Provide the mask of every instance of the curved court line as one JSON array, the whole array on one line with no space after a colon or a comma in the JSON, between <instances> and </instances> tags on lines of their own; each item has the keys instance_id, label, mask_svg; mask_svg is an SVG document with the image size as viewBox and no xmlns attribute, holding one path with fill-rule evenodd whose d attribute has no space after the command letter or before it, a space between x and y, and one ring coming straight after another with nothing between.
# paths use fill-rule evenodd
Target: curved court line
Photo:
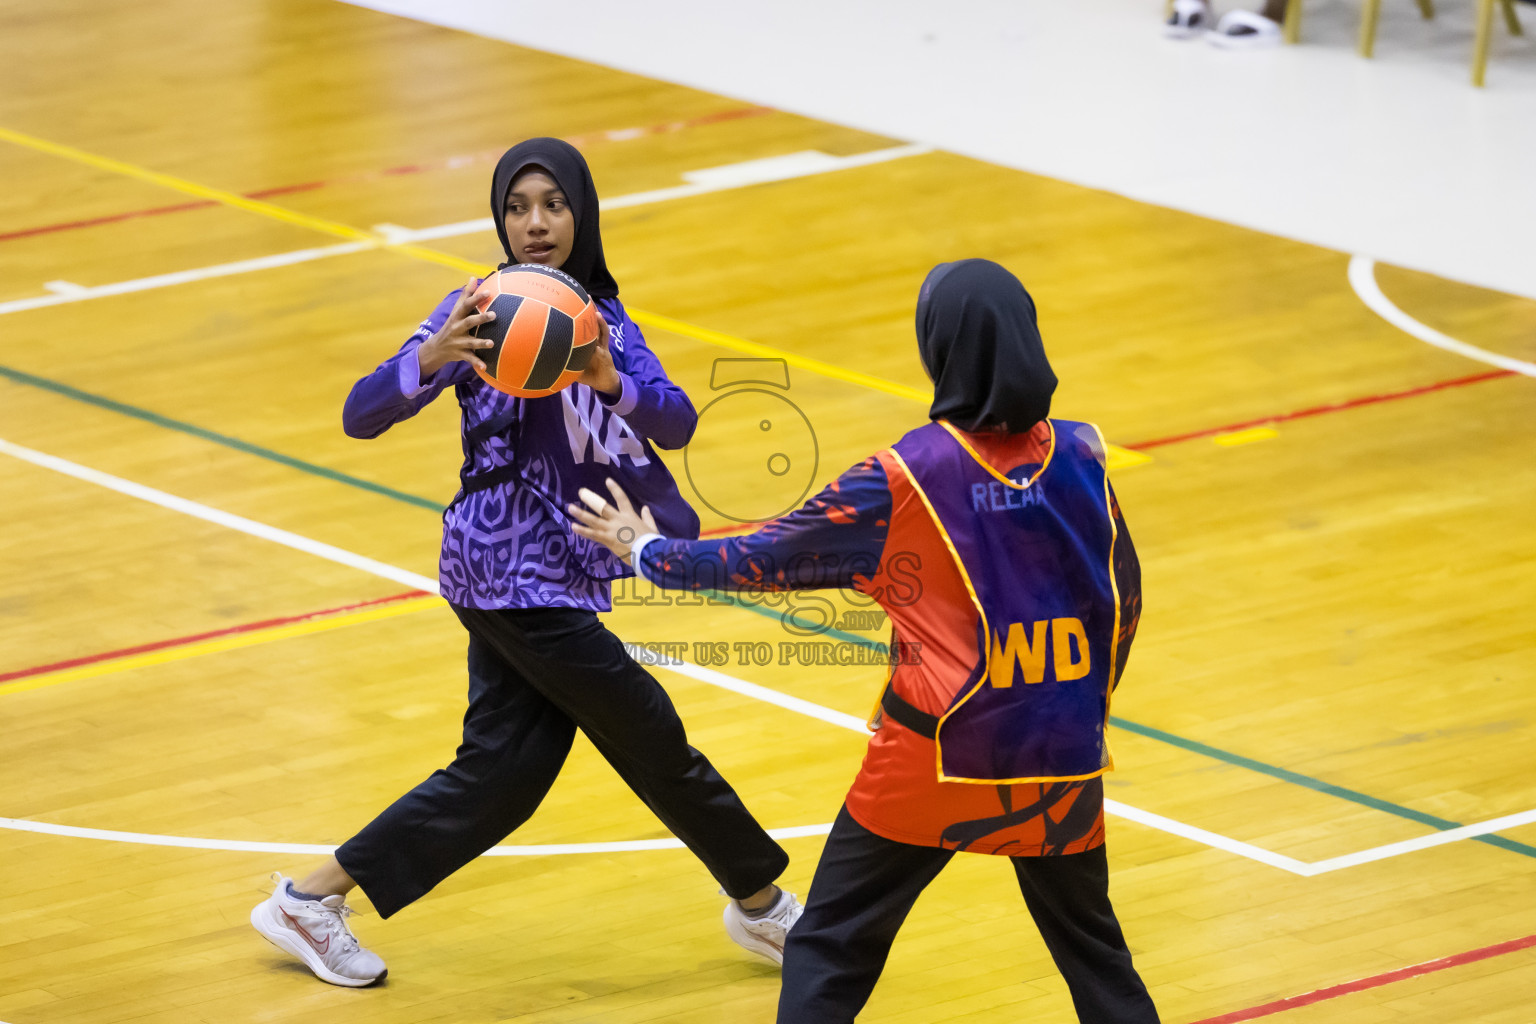
<instances>
[{"instance_id":1,"label":"curved court line","mask_svg":"<svg viewBox=\"0 0 1536 1024\"><path fill-rule=\"evenodd\" d=\"M298 550L432 593L441 595L438 581L317 541L226 512L0 439L0 453L152 504ZM866 727L861 719L697 665L686 663L664 667L701 681L863 734ZM1206 835L1223 849L1282 867L1290 860L1255 847L1146 812L1137 811L1143 824L1166 830L1179 829L1174 833L1203 842ZM90 830L95 838L105 838L103 830ZM166 840L158 845L182 845ZM17 819L0 819L0 823L21 821ZM306 846L302 852L312 852L317 848ZM47 826L51 829L70 828L66 826ZM267 850L262 844L249 848ZM123 836L142 834L118 833Z\"/></svg>"},{"instance_id":2,"label":"curved court line","mask_svg":"<svg viewBox=\"0 0 1536 1024\"><path fill-rule=\"evenodd\" d=\"M255 852L303 855L330 855L337 849L335 845L243 841L142 833L71 826L26 820L0 817L0 828L22 832L154 846L244 852ZM536 856L625 852L685 848L678 838L585 843L496 846L481 856ZM767 834L776 840L824 835L830 831L831 823L815 825L768 829Z\"/></svg>"},{"instance_id":3,"label":"curved court line","mask_svg":"<svg viewBox=\"0 0 1536 1024\"><path fill-rule=\"evenodd\" d=\"M1348 268L1348 277L1351 287L1364 304L1382 318L1406 333L1443 350L1523 375L1536 377L1536 364L1488 351L1450 337L1414 319L1389 300L1381 290L1375 276L1375 260L1359 254L1352 256Z\"/></svg>"},{"instance_id":4,"label":"curved court line","mask_svg":"<svg viewBox=\"0 0 1536 1024\"><path fill-rule=\"evenodd\" d=\"M109 830L0 817L0 828L31 833L165 847L306 855L330 855L337 849L333 845L230 840ZM1315 874L1314 865L1110 800L1105 800L1105 812L1304 876ZM532 856L628 852L685 848L677 838L585 843L496 846L482 856ZM776 840L829 834L831 823L766 830Z\"/></svg>"},{"instance_id":5,"label":"curved court line","mask_svg":"<svg viewBox=\"0 0 1536 1024\"><path fill-rule=\"evenodd\" d=\"M1509 815L1446 832L1436 833L1316 862L1306 862L1106 798L1104 805L1106 813L1305 877L1310 877L1535 822L1536 810ZM0 817L0 828L30 833L164 847L303 855L330 855L337 849L332 845L215 839L100 829ZM631 852L685 848L677 838L581 843L496 846L481 856L541 856ZM789 839L829 834L831 823L766 830L773 839Z\"/></svg>"},{"instance_id":6,"label":"curved court line","mask_svg":"<svg viewBox=\"0 0 1536 1024\"><path fill-rule=\"evenodd\" d=\"M438 595L439 582L344 550L126 480L0 439L0 453L173 510L427 591ZM1304 876L1312 875L1465 838L1479 838L1495 829L1536 822L1536 810L1464 826L1319 863L1311 864L1106 798L1105 812ZM683 662L663 667L703 682L864 734L862 719L694 664ZM95 830L57 831L71 828L2 818L0 826L100 838L125 837L122 841L141 842L145 834ZM623 849L669 848L665 844L676 840L644 840ZM206 841L161 836L154 845L186 845ZM268 851L269 843L220 847ZM573 852L593 852L590 844L565 844ZM331 849L299 844L301 852L327 852ZM601 850L618 849L602 843ZM541 847L536 849L543 854L552 848Z\"/></svg>"}]
</instances>

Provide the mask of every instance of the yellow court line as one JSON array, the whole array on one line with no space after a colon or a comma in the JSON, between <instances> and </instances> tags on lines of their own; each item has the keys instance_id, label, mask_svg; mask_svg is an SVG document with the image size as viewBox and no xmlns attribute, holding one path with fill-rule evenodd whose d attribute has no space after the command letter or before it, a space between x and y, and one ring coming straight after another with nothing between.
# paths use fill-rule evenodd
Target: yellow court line
<instances>
[{"instance_id":1,"label":"yellow court line","mask_svg":"<svg viewBox=\"0 0 1536 1024\"><path fill-rule=\"evenodd\" d=\"M388 242L380 236L342 223L299 212L273 203L257 200L20 132L0 127L0 139L99 169L106 170L200 198L337 237L366 242L428 262L482 276L492 267L424 246ZM641 310L631 309L630 313L636 322L728 349L760 357L785 359L786 363L834 379L927 403L932 396L910 387L783 350Z\"/></svg>"},{"instance_id":2,"label":"yellow court line","mask_svg":"<svg viewBox=\"0 0 1536 1024\"><path fill-rule=\"evenodd\" d=\"M0 139L45 153L207 200L336 237L371 243L381 248L398 251L419 259L479 274L485 273L480 264L421 246L388 242L380 236L346 224L307 214L278 205L209 186L6 128L0 126Z\"/></svg>"},{"instance_id":3,"label":"yellow court line","mask_svg":"<svg viewBox=\"0 0 1536 1024\"><path fill-rule=\"evenodd\" d=\"M1119 446L1105 441L1107 455L1106 462L1106 468L1110 470L1124 470L1155 461L1153 457L1144 452Z\"/></svg>"},{"instance_id":4,"label":"yellow court line","mask_svg":"<svg viewBox=\"0 0 1536 1024\"><path fill-rule=\"evenodd\" d=\"M1271 427L1261 426L1243 430L1219 434L1212 437L1213 443L1220 446L1229 447L1239 446L1261 441L1273 439L1278 437L1278 431Z\"/></svg>"},{"instance_id":5,"label":"yellow court line","mask_svg":"<svg viewBox=\"0 0 1536 1024\"><path fill-rule=\"evenodd\" d=\"M376 608L217 638L38 675L22 681L0 685L0 696L26 691L214 654L391 618L445 605L441 597L423 596Z\"/></svg>"},{"instance_id":6,"label":"yellow court line","mask_svg":"<svg viewBox=\"0 0 1536 1024\"><path fill-rule=\"evenodd\" d=\"M927 404L932 401L932 394L898 383L803 356L661 315L631 308L627 312L640 326L663 330L756 357L783 359L788 365L859 386Z\"/></svg>"},{"instance_id":7,"label":"yellow court line","mask_svg":"<svg viewBox=\"0 0 1536 1024\"><path fill-rule=\"evenodd\" d=\"M52 155L184 193L339 237L355 240L377 241L376 236L344 224L315 217L272 204L201 184L6 128L0 126L0 139Z\"/></svg>"},{"instance_id":8,"label":"yellow court line","mask_svg":"<svg viewBox=\"0 0 1536 1024\"><path fill-rule=\"evenodd\" d=\"M306 214L272 203L250 198L0 126L0 140L184 193L332 236L362 241L424 261L483 277L491 267L424 246L389 242L380 236L346 224ZM770 346L639 309L628 310L637 324L667 331L702 342L757 357L781 359L791 365L828 378L926 404L932 401L932 395L919 389ZM1110 445L1111 468L1127 467L1150 461L1150 457Z\"/></svg>"}]
</instances>

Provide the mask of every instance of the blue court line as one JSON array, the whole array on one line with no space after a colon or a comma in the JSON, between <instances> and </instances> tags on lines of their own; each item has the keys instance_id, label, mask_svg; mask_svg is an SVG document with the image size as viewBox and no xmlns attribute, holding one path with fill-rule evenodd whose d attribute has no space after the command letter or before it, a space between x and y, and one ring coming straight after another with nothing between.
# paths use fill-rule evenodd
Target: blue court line
<instances>
[{"instance_id":1,"label":"blue court line","mask_svg":"<svg viewBox=\"0 0 1536 1024\"><path fill-rule=\"evenodd\" d=\"M441 513L444 504L292 457L277 451L15 369L0 365L0 375L14 382L43 389L65 397L186 434L317 476ZM1461 823L1420 812L1365 794L1112 715L1111 724L1132 733L1357 804L1445 831L1461 827ZM710 595L751 612L786 623L816 635L825 636L877 650L885 650L887 645L834 628L821 628L797 616L712 590ZM1536 857L1536 847L1493 835L1471 837L1476 841L1530 857Z\"/></svg>"}]
</instances>

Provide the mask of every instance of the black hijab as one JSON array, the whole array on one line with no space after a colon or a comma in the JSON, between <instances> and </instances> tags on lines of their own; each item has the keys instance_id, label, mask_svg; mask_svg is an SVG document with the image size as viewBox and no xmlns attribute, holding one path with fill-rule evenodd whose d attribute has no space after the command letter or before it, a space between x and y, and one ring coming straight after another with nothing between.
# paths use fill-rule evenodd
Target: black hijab
<instances>
[{"instance_id":1,"label":"black hijab","mask_svg":"<svg viewBox=\"0 0 1536 1024\"><path fill-rule=\"evenodd\" d=\"M575 238L570 255L560 269L577 280L594 299L617 297L618 287L605 263L599 225L599 207L597 193L586 161L575 147L560 139L541 137L519 143L502 155L494 171L491 192L492 217L507 259L500 267L506 267L516 262L507 237L504 220L507 197L515 180L526 170L537 167L549 174L564 193L570 205L576 226Z\"/></svg>"},{"instance_id":2,"label":"black hijab","mask_svg":"<svg viewBox=\"0 0 1536 1024\"><path fill-rule=\"evenodd\" d=\"M1057 381L1046 356L1037 326L1034 302L1019 280L1000 265L980 258L937 265L927 276L921 288L916 313L916 328L921 358L935 388L930 418L945 419L966 432L999 431L1023 434L1048 416Z\"/></svg>"}]
</instances>

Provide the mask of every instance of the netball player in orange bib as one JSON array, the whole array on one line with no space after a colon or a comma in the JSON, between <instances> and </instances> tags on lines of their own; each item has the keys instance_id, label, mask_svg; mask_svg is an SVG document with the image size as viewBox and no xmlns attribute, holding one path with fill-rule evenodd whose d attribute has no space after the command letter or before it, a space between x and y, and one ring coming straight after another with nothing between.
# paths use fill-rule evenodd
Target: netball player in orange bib
<instances>
[{"instance_id":1,"label":"netball player in orange bib","mask_svg":"<svg viewBox=\"0 0 1536 1024\"><path fill-rule=\"evenodd\" d=\"M1157 1011L1136 971L1109 899L1101 775L1112 766L1105 735L1111 694L1121 677L1140 614L1140 567L1105 469L1105 443L1093 425L1047 418L1056 380L1043 349L1030 296L1009 271L983 259L935 267L922 285L917 310L918 349L935 389L930 421L843 475L802 508L746 536L705 542L668 538L611 478L605 495L582 494L587 509L572 507L577 533L603 543L660 587L765 590L848 587L873 597L892 620L895 658L862 766L829 835L803 915L788 934L779 1024L846 1024L854 1019L873 989L897 932L919 894L958 851L1009 857L1029 911L1070 990L1080 1021L1098 1024L1154 1024Z\"/></svg>"}]
</instances>

